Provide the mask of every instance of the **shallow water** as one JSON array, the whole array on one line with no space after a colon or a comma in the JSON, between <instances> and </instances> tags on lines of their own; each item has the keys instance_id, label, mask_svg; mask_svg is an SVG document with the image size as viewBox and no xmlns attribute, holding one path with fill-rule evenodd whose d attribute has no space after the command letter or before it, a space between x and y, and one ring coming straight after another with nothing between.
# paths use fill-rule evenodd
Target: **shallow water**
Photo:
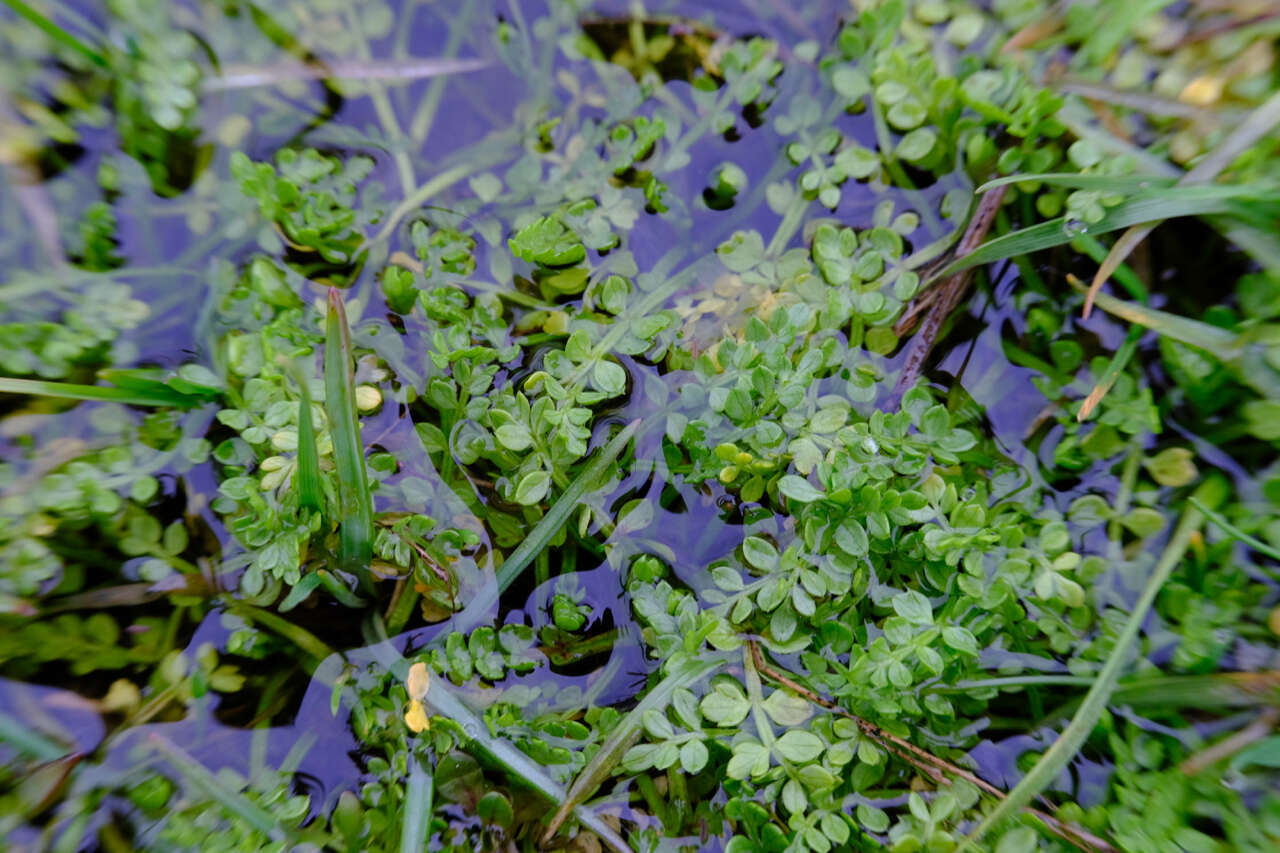
<instances>
[{"instance_id":1,"label":"shallow water","mask_svg":"<svg viewBox=\"0 0 1280 853\"><path fill-rule=\"evenodd\" d=\"M137 163L116 154L113 133L87 133L74 159L36 188L59 218L75 216L81 198L93 196L97 170L107 157L120 168L118 252L127 262L114 272L91 274L49 264L11 179L1 187L0 256L10 273L0 297L0 311L47 314L77 304L83 280L127 283L151 314L114 344L117 365L210 364L219 330L212 322L214 285L256 253L261 238L246 225L251 211L226 178L233 150L264 160L282 146L315 146L335 155L370 154L391 209L402 197L395 145L354 144L353 128L375 140L385 137L384 119L368 96L337 97L310 83L209 94L201 103L201 141L209 161L193 184L169 199L155 194ZM104 673L73 677L61 666L39 667L21 679L0 681L0 709L94 758L74 784L79 791L161 761L147 746L167 740L214 772L226 766L247 777L260 767L291 766L294 791L310 794L312 815L328 814L340 794L373 780L345 705L333 714L329 681L271 659L243 664L244 671L282 674L281 702L264 714L252 696L203 697L180 721L151 722L118 731L119 716L94 707L111 681ZM415 140L411 159L419 181L468 158L491 155L487 169L502 175L523 153L501 137L514 115L538 110L606 116L610 103L572 103L552 82L576 76L593 86L610 74L530 39L512 41L505 57L496 56L492 34L499 20L538 19L547 12L539 3L407 3L390 9L399 26L367 46L373 56L465 56L487 61L482 70L390 87L389 106ZM953 400L958 421L992 439L1004 459L995 460L997 496L1030 487L1061 510L1083 493L1114 495L1119 477L1097 465L1070 482L1045 482L1062 428L1042 418L1047 400L1029 381L1036 371L1010 363L1003 353L1025 335L1021 280L1012 265L993 269L994 284L981 291L930 360L925 378ZM714 479L695 486L668 471L660 456L661 429L647 429L673 409L682 377L638 356L620 359L629 373L630 396L597 421L593 448L603 445L609 427L641 418L636 468L594 502L615 511L628 500L643 498L653 517L631 518L610 537L595 537L621 554L654 553L666 559L675 578L696 591L709 586L705 567L730 556L749 532L775 532L778 522L745 516L732 493ZM678 221L640 211L624 242L639 269L689 277L666 303L675 308L715 296L717 267L699 260L739 228L772 234L779 217L760 201L783 138L769 122L755 128L739 114L730 139L711 137L691 150L690 176L704 175L729 158L751 178L748 192L726 211L693 204ZM606 652L504 679L470 697L485 704L515 695L530 715L581 706L584 693L597 705L629 707L658 665L647 656L616 565L584 547L576 550L574 580L593 613L587 634L618 631ZM394 455L398 468L380 484L375 510L421 512L443 520L467 514L466 497L438 487L441 478L414 431L413 409L402 396L363 420L365 445ZM763 34L789 47L804 39L830 43L846 5L835 1L810 4L800 13L781 0L650 3L649 12L707 21L733 35ZM102 405L86 403L56 414L29 414L17 398L0 398L0 456L20 483L99 434L92 423ZM428 329L420 314L403 319L404 335L390 336L374 275L388 252L409 247L403 221L387 246L378 247L350 291L365 308L351 319L356 342L370 345L408 385L423 373L423 353L414 347ZM207 504L221 478L220 465L209 460L179 474L170 466L158 470L170 517L197 516L208 530L211 562L233 556L239 546ZM281 56L249 24L197 6L182 15L221 64L267 63ZM333 605L296 610L290 617L342 653L355 668L374 666L386 649L359 616ZM944 194L967 184L951 176L913 194L850 182L831 218L867 228L880 201L933 213ZM970 733L982 740L970 753L984 777L1004 788L1017 782L1019 753L1051 742L1048 734ZM551 623L545 605L561 581L520 581L502 599L499 617L540 630ZM182 623L179 644L191 655L205 643L226 654L231 631L217 606L195 624ZM1109 770L1093 760L1081 760L1059 787L1087 807L1100 799ZM502 240L478 244L476 279L509 280L512 263ZM982 663L993 672L1016 662L1022 670L1065 671L1062 662L1007 650L987 650ZM452 630L447 621L416 625L389 641L396 654L411 654ZM1111 352L1123 338L1124 328L1100 315L1077 327L1099 352ZM783 94L801 91L813 81L813 68L792 58L777 83ZM875 143L870 117L841 115L836 125L850 138ZM450 201L465 194L462 183L435 196L425 216L448 220ZM942 223L925 221L907 240L918 247L937 236ZM1134 595L1117 574L1099 581L1121 600ZM32 827L9 838L14 850L38 843L38 832ZM627 3L600 3L593 13L604 19L626 14ZM666 89L686 109L692 98L688 84L674 81ZM429 92L440 98L429 123L416 107ZM902 351L873 361L887 375L899 368ZM674 199L697 198L703 187L672 185ZM495 549L494 531L481 529L477 555ZM329 60L366 59L354 45L350 54L322 52ZM477 485L474 498L493 502L493 491ZM788 245L806 246L807 235L795 234ZM840 390L833 379L818 392ZM120 608L121 623L136 611ZM218 580L234 586L234 572Z\"/></svg>"}]
</instances>

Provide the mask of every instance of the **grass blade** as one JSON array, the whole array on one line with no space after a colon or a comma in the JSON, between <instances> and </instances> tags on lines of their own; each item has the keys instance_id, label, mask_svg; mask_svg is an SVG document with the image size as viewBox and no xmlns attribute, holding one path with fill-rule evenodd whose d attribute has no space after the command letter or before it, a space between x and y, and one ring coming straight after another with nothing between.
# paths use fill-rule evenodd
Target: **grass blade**
<instances>
[{"instance_id":1,"label":"grass blade","mask_svg":"<svg viewBox=\"0 0 1280 853\"><path fill-rule=\"evenodd\" d=\"M308 631L273 612L237 601L229 601L228 609L250 622L256 623L290 641L301 650L319 662L324 660L334 653L324 642Z\"/></svg>"},{"instance_id":2,"label":"grass blade","mask_svg":"<svg viewBox=\"0 0 1280 853\"><path fill-rule=\"evenodd\" d=\"M1244 544L1258 553L1276 560L1280 560L1280 549L1274 548L1234 526L1223 516L1196 499L1192 497L1191 502L1202 512L1209 521L1218 527L1231 538Z\"/></svg>"},{"instance_id":3,"label":"grass blade","mask_svg":"<svg viewBox=\"0 0 1280 853\"><path fill-rule=\"evenodd\" d=\"M1135 604L1116 641L1113 649L1072 719L1048 751L1044 753L1027 774L966 838L962 849L971 849L995 825L1019 812L1047 787L1075 756L1105 711L1148 611L1160 590L1180 561L1192 538L1206 519L1194 503L1190 503ZM1227 497L1227 481L1215 475L1197 487L1193 500L1215 506Z\"/></svg>"},{"instance_id":4,"label":"grass blade","mask_svg":"<svg viewBox=\"0 0 1280 853\"><path fill-rule=\"evenodd\" d=\"M105 56L21 0L2 0L8 6L18 15L40 30L53 40L81 54L98 66L105 68L108 64Z\"/></svg>"},{"instance_id":5,"label":"grass blade","mask_svg":"<svg viewBox=\"0 0 1280 853\"><path fill-rule=\"evenodd\" d=\"M1174 187L1134 197L1108 210L1101 221L1087 225L1088 233L1106 233L1140 223L1151 222L1180 216L1248 212L1239 199L1264 195L1271 190L1265 187L1199 186L1195 187ZM955 261L931 276L931 280L938 280L970 267L993 262L1065 244L1076 236L1065 217L1059 217L988 241L971 253Z\"/></svg>"},{"instance_id":6,"label":"grass blade","mask_svg":"<svg viewBox=\"0 0 1280 853\"><path fill-rule=\"evenodd\" d=\"M608 442L569 485L543 517L537 522L524 540L515 548L498 569L496 585L477 595L464 610L453 617L453 630L466 632L488 616L499 597L546 546L569 517L580 505L587 490L619 456L638 428L641 421L637 420L630 423Z\"/></svg>"},{"instance_id":7,"label":"grass blade","mask_svg":"<svg viewBox=\"0 0 1280 853\"><path fill-rule=\"evenodd\" d=\"M1032 173L1030 174L1017 174L994 179L979 186L974 192L981 194L1001 186L1031 182L1077 189L1096 190L1118 193L1139 192L1175 186L1175 179L1145 175L1103 175L1072 173Z\"/></svg>"},{"instance_id":8,"label":"grass blade","mask_svg":"<svg viewBox=\"0 0 1280 853\"><path fill-rule=\"evenodd\" d=\"M284 841L290 835L271 814L239 792L229 788L206 768L173 742L157 734L148 734L147 740L183 777L190 784L234 814L247 824L275 841Z\"/></svg>"},{"instance_id":9,"label":"grass blade","mask_svg":"<svg viewBox=\"0 0 1280 853\"><path fill-rule=\"evenodd\" d=\"M1113 355L1105 371L1083 402L1077 414L1077 421L1083 423L1089 416L1113 386L1136 351L1144 330L1141 326L1134 325L1130 329L1125 340Z\"/></svg>"},{"instance_id":10,"label":"grass blade","mask_svg":"<svg viewBox=\"0 0 1280 853\"><path fill-rule=\"evenodd\" d=\"M495 763L514 779L518 779L550 801L562 803L566 795L562 786L549 776L531 758L504 739L493 735L485 722L463 703L443 679L433 672L424 701L437 714L451 720L466 743L465 747L483 761ZM594 833L609 847L617 853L631 853L631 849L619 835L592 810L578 805L573 812L580 822ZM409 664L390 643L384 641L370 649L378 663L402 680L406 678Z\"/></svg>"},{"instance_id":11,"label":"grass blade","mask_svg":"<svg viewBox=\"0 0 1280 853\"><path fill-rule=\"evenodd\" d=\"M322 512L323 504L323 492L320 476L318 452L314 428L312 421L312 403L307 383L302 377L297 376L300 392L298 424L297 473L294 485L298 495L299 507L316 512Z\"/></svg>"},{"instance_id":12,"label":"grass blade","mask_svg":"<svg viewBox=\"0 0 1280 853\"><path fill-rule=\"evenodd\" d=\"M1117 239L1100 265L1086 294L1081 317L1086 320L1090 315L1097 295L1103 284L1116 270L1123 261L1155 228L1159 222L1130 227Z\"/></svg>"},{"instance_id":13,"label":"grass blade","mask_svg":"<svg viewBox=\"0 0 1280 853\"><path fill-rule=\"evenodd\" d=\"M586 491L618 457L639 426L639 420L630 423L608 442L600 452L569 485L543 518L534 527L530 533L502 564L497 575L498 592L504 592L534 558L546 545L581 502Z\"/></svg>"},{"instance_id":14,"label":"grass blade","mask_svg":"<svg viewBox=\"0 0 1280 853\"><path fill-rule=\"evenodd\" d=\"M1211 182L1238 157L1280 123L1280 91L1250 113L1245 120L1199 163L1178 181L1179 188ZM1096 295L1106 280L1142 240L1146 238L1158 223L1131 227L1116 242L1100 266L1089 287L1081 316L1087 319L1091 311Z\"/></svg>"},{"instance_id":15,"label":"grass blade","mask_svg":"<svg viewBox=\"0 0 1280 853\"><path fill-rule=\"evenodd\" d=\"M577 776L542 838L542 845L547 846L572 810L587 799L612 772L614 768L642 731L644 714L651 709L661 710L666 708L676 690L704 680L726 664L726 658L722 656L703 658L687 658L677 663L667 675L645 695L610 734L590 761Z\"/></svg>"},{"instance_id":16,"label":"grass blade","mask_svg":"<svg viewBox=\"0 0 1280 853\"><path fill-rule=\"evenodd\" d=\"M1099 293L1095 303L1112 315L1147 328L1185 344L1203 349L1221 361L1230 364L1240 355L1240 337L1229 330L1160 310L1122 300ZM1083 285L1077 281L1074 286L1083 291Z\"/></svg>"},{"instance_id":17,"label":"grass blade","mask_svg":"<svg viewBox=\"0 0 1280 853\"><path fill-rule=\"evenodd\" d=\"M274 86L292 82L335 79L348 80L385 80L408 81L464 73L483 69L490 65L490 61L478 59L435 58L413 58L405 60L365 61L360 60L305 63L291 62L269 66L237 65L225 67L219 75L205 81L203 89L207 92Z\"/></svg>"},{"instance_id":18,"label":"grass blade","mask_svg":"<svg viewBox=\"0 0 1280 853\"><path fill-rule=\"evenodd\" d=\"M63 747L31 727L0 711L0 742L4 742L14 749L42 762L54 761L68 754L71 750Z\"/></svg>"},{"instance_id":19,"label":"grass blade","mask_svg":"<svg viewBox=\"0 0 1280 853\"><path fill-rule=\"evenodd\" d=\"M400 845L400 853L418 853L426 848L428 838L430 818L433 811L434 783L433 774L427 771L417 757L410 756L409 778L405 798L405 813L403 818Z\"/></svg>"},{"instance_id":20,"label":"grass blade","mask_svg":"<svg viewBox=\"0 0 1280 853\"><path fill-rule=\"evenodd\" d=\"M340 523L340 565L347 570L365 571L371 558L373 521L372 502L356 409L354 373L350 332L341 296L335 288L330 288L328 295L328 310L326 326L325 368L326 406L332 436L339 483Z\"/></svg>"},{"instance_id":21,"label":"grass blade","mask_svg":"<svg viewBox=\"0 0 1280 853\"><path fill-rule=\"evenodd\" d=\"M0 393L8 393L76 400L112 402L128 405L190 408L208 401L205 396L190 395L160 386L154 389L132 388L128 389L104 386L11 378L0 378Z\"/></svg>"}]
</instances>

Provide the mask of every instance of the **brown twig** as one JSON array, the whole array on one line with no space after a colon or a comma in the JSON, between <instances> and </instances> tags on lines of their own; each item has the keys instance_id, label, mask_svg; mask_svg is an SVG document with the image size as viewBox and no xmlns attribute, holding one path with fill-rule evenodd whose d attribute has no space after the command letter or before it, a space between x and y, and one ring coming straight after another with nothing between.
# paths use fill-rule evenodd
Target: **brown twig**
<instances>
[{"instance_id":1,"label":"brown twig","mask_svg":"<svg viewBox=\"0 0 1280 853\"><path fill-rule=\"evenodd\" d=\"M916 381L946 319L959 302L976 268L970 267L948 277L931 291L922 294L918 301L924 301L927 297L932 304L920 328L909 345L900 376L891 398L896 400ZM953 259L957 260L969 254L983 242L1000 208L1007 186L1003 185L983 195L953 255Z\"/></svg>"},{"instance_id":2,"label":"brown twig","mask_svg":"<svg viewBox=\"0 0 1280 853\"><path fill-rule=\"evenodd\" d=\"M1280 709L1270 708L1265 710L1249 725L1223 740L1189 757L1180 764L1179 768L1185 775L1194 775L1224 759L1229 757L1245 747L1268 735L1280 720Z\"/></svg>"},{"instance_id":3,"label":"brown twig","mask_svg":"<svg viewBox=\"0 0 1280 853\"><path fill-rule=\"evenodd\" d=\"M748 643L754 665L761 674L817 705L853 721L862 733L893 754L915 767L937 783L950 785L948 774L968 782L997 799L1004 799L1006 793L972 773L909 742L888 732L871 722L857 716L800 684L789 676L765 663L758 644L752 639ZM1049 830L1077 848L1095 853L1120 853L1110 843L1080 828L1064 822L1040 810L1028 806L1025 810L1042 821Z\"/></svg>"}]
</instances>

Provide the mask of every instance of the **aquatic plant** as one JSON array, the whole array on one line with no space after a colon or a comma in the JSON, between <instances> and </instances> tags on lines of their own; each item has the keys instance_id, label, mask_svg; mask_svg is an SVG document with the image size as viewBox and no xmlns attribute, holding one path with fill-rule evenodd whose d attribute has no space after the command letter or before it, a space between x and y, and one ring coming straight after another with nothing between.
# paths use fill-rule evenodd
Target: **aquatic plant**
<instances>
[{"instance_id":1,"label":"aquatic plant","mask_svg":"<svg viewBox=\"0 0 1280 853\"><path fill-rule=\"evenodd\" d=\"M99 16L10 0L0 21L6 52L0 351L0 742L0 836L17 849L490 849L961 850L1271 850L1280 840L1276 747L1280 478L1280 287L1273 15L1164 18L1165 3L881 0L759 11L751 26L640 8L607 18L583 4L109 4ZM59 716L74 704L98 722L90 735Z\"/></svg>"}]
</instances>

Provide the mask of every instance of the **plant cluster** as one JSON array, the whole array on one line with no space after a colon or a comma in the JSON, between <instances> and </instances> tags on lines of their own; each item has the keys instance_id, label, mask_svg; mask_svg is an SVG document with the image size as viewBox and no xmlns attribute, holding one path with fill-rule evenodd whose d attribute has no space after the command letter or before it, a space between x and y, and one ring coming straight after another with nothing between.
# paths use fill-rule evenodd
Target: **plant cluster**
<instances>
[{"instance_id":1,"label":"plant cluster","mask_svg":"<svg viewBox=\"0 0 1280 853\"><path fill-rule=\"evenodd\" d=\"M425 71L395 34L432 9L312 1L221 12L124 0L107 4L105 28L22 6L3 34L41 36L2 65L27 122L6 144L34 164L98 126L118 134L92 181L101 200L65 204L78 234L48 280L16 263L1 288L0 670L8 679L65 683L105 716L109 733L81 762L53 726L25 726L1 711L3 835L60 849L531 850L569 834L579 849L782 851L881 850L1269 850L1280 842L1276 721L1280 495L1280 285L1272 161L1280 108L1246 63L1221 62L1134 10L1161 6L1096 0L1039 22L1047 3L863 0L823 38L737 37L703 24L645 15L600 23L576 2L442 21L451 41L501 61L485 71L526 96L482 133L458 119L458 150L435 155L441 98L467 80ZM1198 216L1248 256L1232 294L1170 293L1124 259L1155 218ZM147 287L134 231L187 228L193 249L163 253L158 271L195 266L202 310L180 333L181 365L152 357L169 305ZM979 379L959 348L921 378L904 351L940 333L924 314L977 268L981 305L1002 318L975 334L970 310L948 331L988 353ZM296 741L280 767L189 754L164 727L214 721ZM311 733L281 726L324 718L358 746L323 799L300 792L297 771ZM252 146L232 123L207 139L208 94L264 78L240 103L265 129ZM205 61L203 45L287 66L234 72ZM337 125L334 98L368 106L377 126ZM1261 56L1266 19L1225 39ZM1100 263L1126 299L1074 281ZM345 73L321 83L317 50L333 50ZM966 244L994 191L989 240ZM1123 100L1120 92L1155 72L1157 94ZM1248 112L1235 128L1211 111L1221 98ZM1074 77L1055 81L1047 64L1065 46ZM1118 128L1142 120L1155 141L1141 148ZM1082 97L1114 107L1113 122L1091 120ZM69 163L64 193L85 181Z\"/></svg>"}]
</instances>

